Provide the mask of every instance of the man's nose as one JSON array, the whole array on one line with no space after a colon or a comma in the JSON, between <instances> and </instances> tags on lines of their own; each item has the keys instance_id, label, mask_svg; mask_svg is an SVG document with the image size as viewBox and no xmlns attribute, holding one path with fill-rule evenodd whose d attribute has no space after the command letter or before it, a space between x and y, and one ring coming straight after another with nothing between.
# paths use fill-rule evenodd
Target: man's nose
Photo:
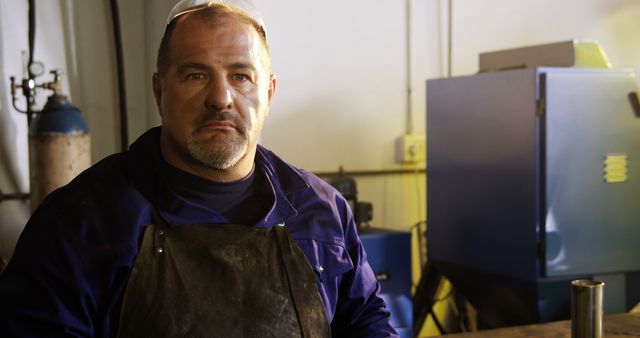
<instances>
[{"instance_id":1,"label":"man's nose","mask_svg":"<svg viewBox=\"0 0 640 338\"><path fill-rule=\"evenodd\" d=\"M228 84L224 79L219 78L211 80L207 88L207 95L206 104L208 108L216 110L223 110L230 107L232 103L232 93Z\"/></svg>"}]
</instances>

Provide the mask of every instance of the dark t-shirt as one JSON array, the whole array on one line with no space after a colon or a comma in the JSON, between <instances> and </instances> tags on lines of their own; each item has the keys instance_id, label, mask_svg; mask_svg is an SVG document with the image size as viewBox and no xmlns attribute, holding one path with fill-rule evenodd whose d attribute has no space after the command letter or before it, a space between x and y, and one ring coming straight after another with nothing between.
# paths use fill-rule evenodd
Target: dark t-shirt
<instances>
[{"instance_id":1,"label":"dark t-shirt","mask_svg":"<svg viewBox=\"0 0 640 338\"><path fill-rule=\"evenodd\" d=\"M227 219L229 223L247 225L252 225L265 216L270 206L273 202L273 197L268 193L270 188L262 173L254 170L244 178L238 181L226 183L215 182L189 173L177 168L163 160L162 173L170 190L177 195L187 200L204 206L219 213Z\"/></svg>"}]
</instances>

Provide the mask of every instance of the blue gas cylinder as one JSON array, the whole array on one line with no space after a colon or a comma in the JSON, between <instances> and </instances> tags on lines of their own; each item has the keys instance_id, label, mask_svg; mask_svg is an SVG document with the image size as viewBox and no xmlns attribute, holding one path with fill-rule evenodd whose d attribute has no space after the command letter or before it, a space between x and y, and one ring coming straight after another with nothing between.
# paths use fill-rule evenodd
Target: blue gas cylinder
<instances>
[{"instance_id":1,"label":"blue gas cylinder","mask_svg":"<svg viewBox=\"0 0 640 338\"><path fill-rule=\"evenodd\" d=\"M66 184L78 174L90 166L91 158L90 136L89 129L78 108L72 105L64 95L55 94L50 96L42 111L41 110L31 122L29 131L30 185L31 207L32 211L38 206L44 197L54 190Z\"/></svg>"}]
</instances>

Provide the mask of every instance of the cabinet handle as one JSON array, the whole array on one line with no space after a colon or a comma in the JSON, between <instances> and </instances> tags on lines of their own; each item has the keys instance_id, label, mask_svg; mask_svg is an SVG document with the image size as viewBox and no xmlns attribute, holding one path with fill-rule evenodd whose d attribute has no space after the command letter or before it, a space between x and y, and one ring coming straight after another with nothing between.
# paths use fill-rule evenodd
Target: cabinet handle
<instances>
[{"instance_id":1,"label":"cabinet handle","mask_svg":"<svg viewBox=\"0 0 640 338\"><path fill-rule=\"evenodd\" d=\"M630 92L628 95L631 105L635 113L636 117L639 117L640 119L640 101L637 92Z\"/></svg>"}]
</instances>

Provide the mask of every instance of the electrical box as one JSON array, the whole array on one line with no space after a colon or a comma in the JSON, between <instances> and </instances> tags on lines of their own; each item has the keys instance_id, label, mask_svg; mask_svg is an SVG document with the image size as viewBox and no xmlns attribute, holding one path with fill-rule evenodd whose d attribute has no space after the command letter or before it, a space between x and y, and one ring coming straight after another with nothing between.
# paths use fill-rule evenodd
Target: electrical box
<instances>
[{"instance_id":1,"label":"electrical box","mask_svg":"<svg viewBox=\"0 0 640 338\"><path fill-rule=\"evenodd\" d=\"M405 134L396 139L396 144L395 158L397 163L411 164L425 161L426 157L426 136L422 135Z\"/></svg>"}]
</instances>

